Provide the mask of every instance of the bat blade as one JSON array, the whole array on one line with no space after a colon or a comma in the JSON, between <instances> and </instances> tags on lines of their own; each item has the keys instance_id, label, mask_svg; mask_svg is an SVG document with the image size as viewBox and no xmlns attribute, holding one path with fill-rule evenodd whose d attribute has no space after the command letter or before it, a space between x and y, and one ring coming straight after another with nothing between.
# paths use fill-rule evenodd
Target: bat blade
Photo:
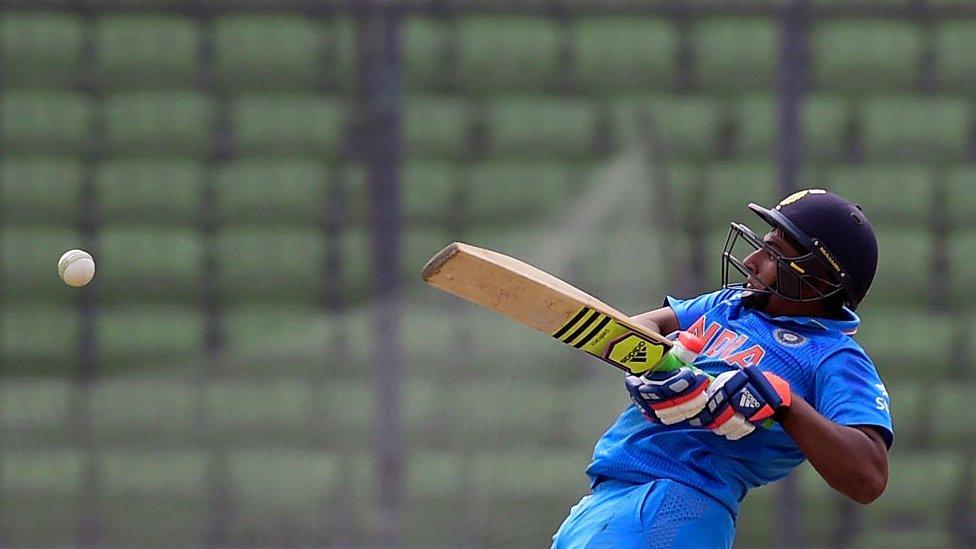
<instances>
[{"instance_id":1,"label":"bat blade","mask_svg":"<svg viewBox=\"0 0 976 549\"><path fill-rule=\"evenodd\" d=\"M565 343L599 358L629 373L639 375L650 370L671 347L671 342L661 335L633 323L628 316L594 297L556 277L510 256L456 241L446 247L428 261L422 272L423 280L435 287L497 312L558 339Z\"/></svg>"}]
</instances>

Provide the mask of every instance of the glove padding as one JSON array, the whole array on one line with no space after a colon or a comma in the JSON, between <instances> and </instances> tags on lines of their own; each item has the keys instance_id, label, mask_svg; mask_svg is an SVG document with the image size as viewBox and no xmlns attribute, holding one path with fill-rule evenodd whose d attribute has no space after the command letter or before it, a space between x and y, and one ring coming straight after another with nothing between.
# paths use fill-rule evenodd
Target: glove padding
<instances>
[{"instance_id":1,"label":"glove padding","mask_svg":"<svg viewBox=\"0 0 976 549\"><path fill-rule=\"evenodd\" d=\"M706 391L712 378L699 369L683 367L678 369L665 372L651 372L640 377L627 375L625 383L631 398L648 420L667 425L672 425L696 416L703 411L707 398Z\"/></svg>"},{"instance_id":2,"label":"glove padding","mask_svg":"<svg viewBox=\"0 0 976 549\"><path fill-rule=\"evenodd\" d=\"M789 383L774 374L751 367L739 370L731 370L721 374L714 379L706 391L706 406L699 415L690 420L690 424L706 427L730 440L738 440L754 431L756 424L773 417L775 413L789 407L791 403L791 391Z\"/></svg>"}]
</instances>

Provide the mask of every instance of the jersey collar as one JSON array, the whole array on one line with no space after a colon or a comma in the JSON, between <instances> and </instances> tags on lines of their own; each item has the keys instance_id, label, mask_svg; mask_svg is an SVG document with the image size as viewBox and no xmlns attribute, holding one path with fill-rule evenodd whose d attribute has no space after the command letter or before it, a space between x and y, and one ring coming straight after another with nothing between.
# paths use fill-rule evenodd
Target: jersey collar
<instances>
[{"instance_id":1,"label":"jersey collar","mask_svg":"<svg viewBox=\"0 0 976 549\"><path fill-rule=\"evenodd\" d=\"M844 318L836 319L821 318L817 317L793 316L787 316L773 317L762 311L753 311L775 323L785 325L793 325L809 329L816 329L828 331L838 331L848 335L853 335L856 333L860 323L860 319L856 313L848 308L844 307Z\"/></svg>"}]
</instances>

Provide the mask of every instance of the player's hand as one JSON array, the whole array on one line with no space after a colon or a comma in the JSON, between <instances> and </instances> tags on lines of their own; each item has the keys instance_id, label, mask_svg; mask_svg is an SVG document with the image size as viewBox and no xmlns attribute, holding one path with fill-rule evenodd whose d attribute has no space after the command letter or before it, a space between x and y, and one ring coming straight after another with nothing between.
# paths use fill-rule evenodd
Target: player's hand
<instances>
[{"instance_id":1,"label":"player's hand","mask_svg":"<svg viewBox=\"0 0 976 549\"><path fill-rule=\"evenodd\" d=\"M777 413L789 407L791 403L791 390L788 382L774 374L750 367L744 369L727 371L716 377L706 391L707 402L705 408L691 423L712 429L715 433L731 440L737 440L749 434L755 430L756 425L772 417Z\"/></svg>"},{"instance_id":2,"label":"player's hand","mask_svg":"<svg viewBox=\"0 0 976 549\"><path fill-rule=\"evenodd\" d=\"M706 390L712 378L700 370L689 367L683 367L678 369L665 372L651 372L640 377L627 375L625 383L632 400L650 421L667 425L674 424L693 417L702 412L707 399Z\"/></svg>"}]
</instances>

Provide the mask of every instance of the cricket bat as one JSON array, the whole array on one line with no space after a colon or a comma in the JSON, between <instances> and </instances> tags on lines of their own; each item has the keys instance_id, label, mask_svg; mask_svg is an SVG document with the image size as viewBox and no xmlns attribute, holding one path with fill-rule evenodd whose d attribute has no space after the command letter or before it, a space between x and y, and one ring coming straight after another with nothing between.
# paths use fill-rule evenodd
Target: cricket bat
<instances>
[{"instance_id":1,"label":"cricket bat","mask_svg":"<svg viewBox=\"0 0 976 549\"><path fill-rule=\"evenodd\" d=\"M446 247L429 260L422 270L422 279L435 287L485 307L545 333L565 343L601 359L633 375L640 375L652 369L672 346L671 341L659 334L635 324L625 315L594 297L550 274L507 255L456 241Z\"/></svg>"}]
</instances>

